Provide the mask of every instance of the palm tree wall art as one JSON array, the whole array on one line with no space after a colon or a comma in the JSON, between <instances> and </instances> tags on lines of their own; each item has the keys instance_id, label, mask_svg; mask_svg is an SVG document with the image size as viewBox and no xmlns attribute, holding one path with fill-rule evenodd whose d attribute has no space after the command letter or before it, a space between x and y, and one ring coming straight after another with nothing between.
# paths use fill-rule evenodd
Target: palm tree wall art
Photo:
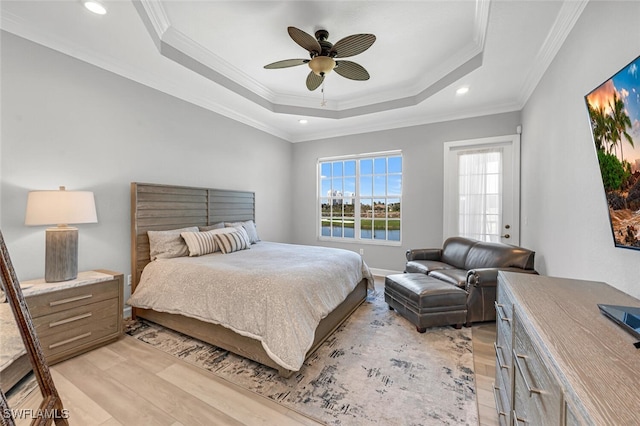
<instances>
[{"instance_id":1,"label":"palm tree wall art","mask_svg":"<svg viewBox=\"0 0 640 426\"><path fill-rule=\"evenodd\" d=\"M609 79L585 96L592 134L609 211L609 217L615 246L640 250L640 55Z\"/></svg>"}]
</instances>

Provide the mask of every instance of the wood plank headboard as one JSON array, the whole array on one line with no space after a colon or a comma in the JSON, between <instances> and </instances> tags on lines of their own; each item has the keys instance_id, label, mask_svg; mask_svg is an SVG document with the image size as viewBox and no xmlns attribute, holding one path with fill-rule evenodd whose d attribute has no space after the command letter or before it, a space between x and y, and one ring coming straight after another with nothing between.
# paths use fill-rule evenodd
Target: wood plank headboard
<instances>
[{"instance_id":1,"label":"wood plank headboard","mask_svg":"<svg viewBox=\"0 0 640 426\"><path fill-rule=\"evenodd\" d=\"M134 292L144 268L150 261L149 243L147 231L152 230L168 230L191 226L205 226L220 222L229 222L255 220L255 193L253 192L142 183L131 182L131 243L132 293Z\"/></svg>"}]
</instances>

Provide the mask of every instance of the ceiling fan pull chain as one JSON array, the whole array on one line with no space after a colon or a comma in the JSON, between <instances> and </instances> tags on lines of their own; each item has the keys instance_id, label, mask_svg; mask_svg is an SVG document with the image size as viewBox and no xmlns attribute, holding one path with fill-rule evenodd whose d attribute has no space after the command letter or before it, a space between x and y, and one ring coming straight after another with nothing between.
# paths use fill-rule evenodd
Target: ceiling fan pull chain
<instances>
[{"instance_id":1,"label":"ceiling fan pull chain","mask_svg":"<svg viewBox=\"0 0 640 426\"><path fill-rule=\"evenodd\" d=\"M325 95L324 88L324 80L322 83L321 93L322 91L322 100L320 105L323 107L327 106L326 105Z\"/></svg>"}]
</instances>

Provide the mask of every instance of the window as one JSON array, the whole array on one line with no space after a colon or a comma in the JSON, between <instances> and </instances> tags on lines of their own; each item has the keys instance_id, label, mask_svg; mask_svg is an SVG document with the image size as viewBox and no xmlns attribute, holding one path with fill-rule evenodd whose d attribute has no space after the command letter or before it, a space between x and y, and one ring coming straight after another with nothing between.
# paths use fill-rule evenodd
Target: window
<instances>
[{"instance_id":1,"label":"window","mask_svg":"<svg viewBox=\"0 0 640 426\"><path fill-rule=\"evenodd\" d=\"M501 223L501 204L502 152L500 148L459 153L459 223L458 227L460 236L472 238L484 241L491 241L496 242L500 241Z\"/></svg>"},{"instance_id":2,"label":"window","mask_svg":"<svg viewBox=\"0 0 640 426\"><path fill-rule=\"evenodd\" d=\"M399 243L401 239L402 159L401 152L389 152L318 160L318 168L319 208L320 212L319 235L321 239L366 242L384 242Z\"/></svg>"}]
</instances>

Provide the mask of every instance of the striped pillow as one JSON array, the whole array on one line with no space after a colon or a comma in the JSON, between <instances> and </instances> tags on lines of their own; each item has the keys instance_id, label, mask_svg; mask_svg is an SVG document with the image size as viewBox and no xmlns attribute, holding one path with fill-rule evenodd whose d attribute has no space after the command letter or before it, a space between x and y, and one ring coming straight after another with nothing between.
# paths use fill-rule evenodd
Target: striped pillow
<instances>
[{"instance_id":1,"label":"striped pillow","mask_svg":"<svg viewBox=\"0 0 640 426\"><path fill-rule=\"evenodd\" d=\"M213 237L216 234L235 232L235 228L224 228L214 229L203 232L185 232L181 234L187 246L189 252L189 256L197 256L209 254L220 250L220 248Z\"/></svg>"},{"instance_id":2,"label":"striped pillow","mask_svg":"<svg viewBox=\"0 0 640 426\"><path fill-rule=\"evenodd\" d=\"M232 232L228 233L222 233L214 234L213 237L221 251L226 254L245 249L249 249L250 244L246 235L246 231L237 229Z\"/></svg>"},{"instance_id":3,"label":"striped pillow","mask_svg":"<svg viewBox=\"0 0 640 426\"><path fill-rule=\"evenodd\" d=\"M189 256L198 256L212 253L219 250L213 237L215 233L211 231L204 232L184 232L180 234L188 246Z\"/></svg>"}]
</instances>

